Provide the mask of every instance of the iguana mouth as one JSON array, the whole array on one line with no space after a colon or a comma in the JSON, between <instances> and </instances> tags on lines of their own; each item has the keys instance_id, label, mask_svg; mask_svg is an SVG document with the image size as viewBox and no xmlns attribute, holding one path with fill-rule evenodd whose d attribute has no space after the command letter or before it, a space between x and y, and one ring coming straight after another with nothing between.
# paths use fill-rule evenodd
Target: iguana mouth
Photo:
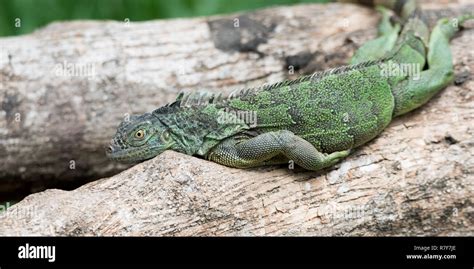
<instances>
[{"instance_id":1,"label":"iguana mouth","mask_svg":"<svg viewBox=\"0 0 474 269\"><path fill-rule=\"evenodd\" d=\"M141 161L152 158L159 154L154 151L157 147L148 147L132 148L124 149L114 144L110 144L105 150L107 158L115 161L130 162L136 162Z\"/></svg>"}]
</instances>

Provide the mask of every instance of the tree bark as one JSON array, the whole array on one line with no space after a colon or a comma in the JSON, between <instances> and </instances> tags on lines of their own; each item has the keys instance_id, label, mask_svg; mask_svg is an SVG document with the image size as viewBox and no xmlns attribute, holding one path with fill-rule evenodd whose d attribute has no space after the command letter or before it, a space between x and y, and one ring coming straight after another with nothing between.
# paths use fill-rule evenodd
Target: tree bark
<instances>
[{"instance_id":1,"label":"tree bark","mask_svg":"<svg viewBox=\"0 0 474 269\"><path fill-rule=\"evenodd\" d=\"M178 153L168 152L112 177L87 184L73 191L49 190L29 196L0 215L0 235L474 235L473 215L474 141L473 52L474 30L468 27L451 41L457 81L422 108L397 119L376 139L358 150L336 167L320 172L293 171L280 167L267 167L243 170L229 168ZM228 92L232 89L269 83L345 63L357 47L375 36L378 17L373 10L354 5L328 4L271 8L241 15L137 23L103 22L84 22L56 23L30 35L1 39L0 89L0 191L5 194L27 187L29 191L111 175L125 168L107 161L102 149L113 135L116 127L125 115L150 111L172 100L179 90L204 90ZM426 4L432 17L460 14L474 7L466 2L447 5Z\"/></svg>"}]
</instances>

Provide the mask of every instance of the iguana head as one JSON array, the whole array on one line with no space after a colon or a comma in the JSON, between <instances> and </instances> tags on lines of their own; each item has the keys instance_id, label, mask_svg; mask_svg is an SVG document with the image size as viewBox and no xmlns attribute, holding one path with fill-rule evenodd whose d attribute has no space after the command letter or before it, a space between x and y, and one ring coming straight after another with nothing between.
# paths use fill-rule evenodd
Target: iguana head
<instances>
[{"instance_id":1,"label":"iguana head","mask_svg":"<svg viewBox=\"0 0 474 269\"><path fill-rule=\"evenodd\" d=\"M150 113L146 113L139 116L131 116L129 120L125 120L120 124L114 137L106 149L106 153L107 157L113 160L128 162L142 161L156 156L168 149L171 149L175 143L167 127L162 124L157 117Z\"/></svg>"},{"instance_id":2,"label":"iguana head","mask_svg":"<svg viewBox=\"0 0 474 269\"><path fill-rule=\"evenodd\" d=\"M114 137L106 150L107 157L113 160L129 162L141 161L155 157L168 149L187 154L205 156L209 150L223 140L249 128L247 124L233 114L224 111L224 107L215 104L219 98L213 95L198 93L186 95L180 94L175 102L163 106L150 113L131 117L120 124Z\"/></svg>"}]
</instances>

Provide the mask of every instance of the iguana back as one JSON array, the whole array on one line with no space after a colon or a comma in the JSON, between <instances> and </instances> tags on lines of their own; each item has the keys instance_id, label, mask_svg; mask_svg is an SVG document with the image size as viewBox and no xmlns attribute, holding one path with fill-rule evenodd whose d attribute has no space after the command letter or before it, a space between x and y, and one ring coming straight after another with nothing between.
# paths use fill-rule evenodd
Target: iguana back
<instances>
[{"instance_id":1,"label":"iguana back","mask_svg":"<svg viewBox=\"0 0 474 269\"><path fill-rule=\"evenodd\" d=\"M351 66L339 68L306 76L296 81L275 84L270 86L252 90L250 94L244 94L240 97L227 100L223 107L237 112L244 111L256 114L257 123L255 127L251 128L257 135L267 132L282 130L287 130L306 140L316 147L319 151L329 153L356 147L370 140L383 130L391 122L394 105L394 99L387 78L381 76L380 60Z\"/></svg>"}]
</instances>

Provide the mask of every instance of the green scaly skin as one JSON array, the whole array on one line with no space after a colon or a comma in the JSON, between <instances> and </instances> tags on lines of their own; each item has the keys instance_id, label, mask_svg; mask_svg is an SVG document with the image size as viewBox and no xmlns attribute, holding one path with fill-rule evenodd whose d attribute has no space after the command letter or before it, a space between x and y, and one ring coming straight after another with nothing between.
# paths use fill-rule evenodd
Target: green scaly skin
<instances>
[{"instance_id":1,"label":"green scaly skin","mask_svg":"<svg viewBox=\"0 0 474 269\"><path fill-rule=\"evenodd\" d=\"M352 149L364 144L378 135L393 119L426 103L431 97L453 81L453 69L449 40L465 20L474 18L471 14L460 17L456 21L441 19L431 32L418 15L419 11L413 0L384 6L397 10L404 27L391 23L388 10L378 7L383 16L379 29L379 37L363 45L351 60L352 65L302 77L293 81L287 81L263 87L240 91L226 98L206 93L180 94L175 102L149 113L134 117L121 123L107 151L108 157L115 160L133 162L153 158L168 149L191 155L196 155L227 166L243 168L272 164L282 164L291 161L308 170L318 170L333 165L348 155ZM387 67L399 67L403 66L419 67L420 73L387 72ZM256 117L256 122L249 122L251 114Z\"/></svg>"}]
</instances>

